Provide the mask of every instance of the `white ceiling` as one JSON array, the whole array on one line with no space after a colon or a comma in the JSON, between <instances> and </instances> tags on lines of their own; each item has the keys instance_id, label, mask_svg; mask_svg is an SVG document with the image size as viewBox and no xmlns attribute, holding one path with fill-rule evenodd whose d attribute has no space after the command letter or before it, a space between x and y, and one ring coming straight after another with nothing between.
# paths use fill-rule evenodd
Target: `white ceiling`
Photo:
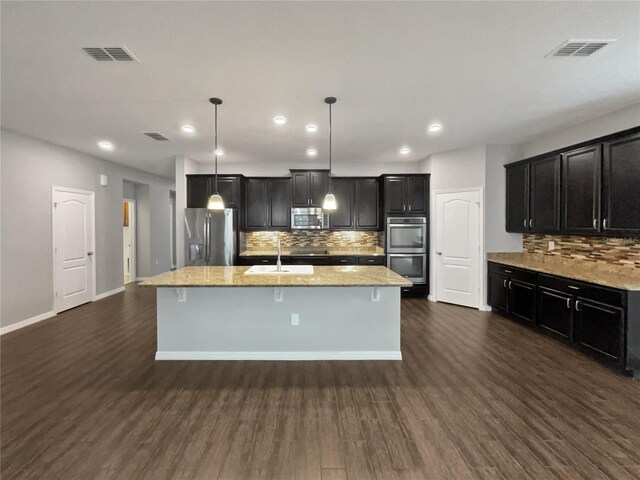
<instances>
[{"instance_id":1,"label":"white ceiling","mask_svg":"<svg viewBox=\"0 0 640 480\"><path fill-rule=\"evenodd\" d=\"M259 2L2 2L1 7L2 126L164 176L173 176L173 156L181 153L201 162L211 161L213 110L207 99L215 95L225 100L219 111L221 145L226 151L223 162L269 164L300 168L309 163L304 150L314 146L323 160L327 153L327 110L322 98L330 95L339 98L334 108L334 150L336 163L401 162L417 160L437 152L485 143L524 143L555 128L568 126L621 108L640 99L640 2ZM544 59L548 52L567 39L619 39L590 58ZM142 63L98 63L81 52L80 46L127 46ZM139 132L157 130L174 141L157 143ZM110 154L98 150L96 141L111 140L118 148ZM441 135L427 135L426 126L436 120L445 126ZM184 122L197 126L197 134L190 138L179 131ZM284 128L276 128L271 119L280 113L290 119ZM312 136L303 129L307 122L319 123L320 131ZM411 155L402 158L397 150L405 144L413 149Z\"/></svg>"}]
</instances>

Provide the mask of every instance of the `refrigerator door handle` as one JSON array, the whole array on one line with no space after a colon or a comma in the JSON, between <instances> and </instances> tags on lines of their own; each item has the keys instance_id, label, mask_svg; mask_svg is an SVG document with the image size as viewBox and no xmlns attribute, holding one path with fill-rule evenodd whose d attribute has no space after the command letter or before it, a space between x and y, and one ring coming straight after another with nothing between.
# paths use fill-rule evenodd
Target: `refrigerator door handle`
<instances>
[{"instance_id":1,"label":"refrigerator door handle","mask_svg":"<svg viewBox=\"0 0 640 480\"><path fill-rule=\"evenodd\" d=\"M205 264L208 264L209 260L209 217L208 213L205 213L204 232L204 260Z\"/></svg>"}]
</instances>

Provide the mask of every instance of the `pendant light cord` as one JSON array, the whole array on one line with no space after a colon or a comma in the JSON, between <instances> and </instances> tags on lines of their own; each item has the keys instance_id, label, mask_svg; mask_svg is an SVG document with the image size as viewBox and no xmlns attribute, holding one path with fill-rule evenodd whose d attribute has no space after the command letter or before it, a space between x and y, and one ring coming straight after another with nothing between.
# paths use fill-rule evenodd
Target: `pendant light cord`
<instances>
[{"instance_id":1,"label":"pendant light cord","mask_svg":"<svg viewBox=\"0 0 640 480\"><path fill-rule=\"evenodd\" d=\"M332 193L332 105L330 102L329 107L329 138L330 142L329 155L329 193Z\"/></svg>"},{"instance_id":2,"label":"pendant light cord","mask_svg":"<svg viewBox=\"0 0 640 480\"><path fill-rule=\"evenodd\" d=\"M215 176L215 182L214 189L216 196L218 193L218 161L217 157L218 145L218 113L217 115L218 104L215 104L215 118L214 129L215 133L214 146L214 154Z\"/></svg>"}]
</instances>

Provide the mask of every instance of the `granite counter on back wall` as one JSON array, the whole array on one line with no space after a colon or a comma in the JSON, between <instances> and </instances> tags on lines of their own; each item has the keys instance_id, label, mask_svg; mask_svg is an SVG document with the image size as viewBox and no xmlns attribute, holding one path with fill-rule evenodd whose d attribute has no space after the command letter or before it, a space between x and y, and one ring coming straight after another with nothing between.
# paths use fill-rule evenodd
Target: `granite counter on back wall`
<instances>
[{"instance_id":1,"label":"granite counter on back wall","mask_svg":"<svg viewBox=\"0 0 640 480\"><path fill-rule=\"evenodd\" d=\"M526 253L489 253L487 257L488 261L511 266L596 284L624 290L640 291L640 268L627 267L610 263L596 262L567 257L524 252Z\"/></svg>"}]
</instances>

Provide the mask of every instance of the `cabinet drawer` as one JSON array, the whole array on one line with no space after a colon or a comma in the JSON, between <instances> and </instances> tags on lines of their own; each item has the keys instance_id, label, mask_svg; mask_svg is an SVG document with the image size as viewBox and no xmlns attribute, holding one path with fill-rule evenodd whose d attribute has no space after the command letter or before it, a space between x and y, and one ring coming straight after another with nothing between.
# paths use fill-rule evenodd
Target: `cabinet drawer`
<instances>
[{"instance_id":1,"label":"cabinet drawer","mask_svg":"<svg viewBox=\"0 0 640 480\"><path fill-rule=\"evenodd\" d=\"M332 265L356 265L357 261L356 257L330 257L330 262L328 262Z\"/></svg>"},{"instance_id":2,"label":"cabinet drawer","mask_svg":"<svg viewBox=\"0 0 640 480\"><path fill-rule=\"evenodd\" d=\"M596 285L583 282L575 281L566 278L551 276L553 275L539 274L539 285L545 287L585 298L613 306L622 308L624 306L626 293L624 291L612 289Z\"/></svg>"},{"instance_id":3,"label":"cabinet drawer","mask_svg":"<svg viewBox=\"0 0 640 480\"><path fill-rule=\"evenodd\" d=\"M311 265L316 266L325 265L329 265L329 256L284 256L281 261L285 265Z\"/></svg>"},{"instance_id":4,"label":"cabinet drawer","mask_svg":"<svg viewBox=\"0 0 640 480\"><path fill-rule=\"evenodd\" d=\"M537 273L535 272L521 269L500 264L489 262L488 265L488 270L490 273L494 273L507 276L511 279L519 280L530 283L537 284Z\"/></svg>"},{"instance_id":5,"label":"cabinet drawer","mask_svg":"<svg viewBox=\"0 0 640 480\"><path fill-rule=\"evenodd\" d=\"M275 265L277 258L274 256L264 257L251 256L247 257L240 257L238 262L242 265Z\"/></svg>"},{"instance_id":6,"label":"cabinet drawer","mask_svg":"<svg viewBox=\"0 0 640 480\"><path fill-rule=\"evenodd\" d=\"M358 260L358 264L363 265L383 265L383 267L386 263L386 257L384 256L374 256L370 257L359 257Z\"/></svg>"}]
</instances>

